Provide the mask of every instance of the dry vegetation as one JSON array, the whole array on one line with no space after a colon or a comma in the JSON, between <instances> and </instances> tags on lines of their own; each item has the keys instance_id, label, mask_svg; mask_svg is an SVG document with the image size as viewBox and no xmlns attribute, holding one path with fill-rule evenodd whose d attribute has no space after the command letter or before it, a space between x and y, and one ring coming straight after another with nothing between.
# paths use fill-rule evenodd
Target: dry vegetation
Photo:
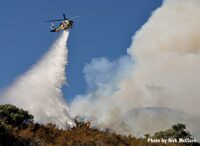
<instances>
[{"instance_id":1,"label":"dry vegetation","mask_svg":"<svg viewBox=\"0 0 200 146\"><path fill-rule=\"evenodd\" d=\"M85 123L80 123L80 126L74 128L70 130L62 130L58 129L55 125L49 124L45 125L41 125L32 123L33 124L29 124L26 128L22 129L13 129L12 134L15 138L20 140L20 144L23 145L27 145L50 146L155 146L155 144L153 144L147 143L147 139L136 139L135 137L118 135L114 133L107 132L103 132L96 129L92 129L87 127ZM180 146L182 145L175 144L171 144L168 146ZM157 146L164 146L164 144L157 144Z\"/></svg>"},{"instance_id":2,"label":"dry vegetation","mask_svg":"<svg viewBox=\"0 0 200 146\"><path fill-rule=\"evenodd\" d=\"M14 126L7 122L6 124L2 115L2 111L0 106L0 120L1 118L0 127L0 146L167 146L164 144L156 144L148 143L146 138L142 139L129 136L124 136L120 135L107 131L104 132L97 129L91 128L88 125L88 123L78 122L77 120L77 126L69 130L65 130L59 129L53 124L49 124L43 125L32 122L32 120L28 119L29 122L21 121L18 126ZM168 144L168 146L185 146L182 144ZM14 122L10 119L11 123ZM27 112L25 116L27 117ZM30 118L32 117L30 114ZM20 125L23 124L23 126Z\"/></svg>"}]
</instances>

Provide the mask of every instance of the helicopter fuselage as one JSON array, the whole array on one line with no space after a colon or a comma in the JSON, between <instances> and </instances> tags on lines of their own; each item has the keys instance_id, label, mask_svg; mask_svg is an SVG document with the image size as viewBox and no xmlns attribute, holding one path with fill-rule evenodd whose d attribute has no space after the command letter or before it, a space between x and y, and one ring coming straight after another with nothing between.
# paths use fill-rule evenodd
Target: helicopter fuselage
<instances>
[{"instance_id":1,"label":"helicopter fuselage","mask_svg":"<svg viewBox=\"0 0 200 146\"><path fill-rule=\"evenodd\" d=\"M59 32L61 30L66 30L72 28L73 24L73 21L71 20L64 20L61 24L60 22L60 26L58 28L54 28L49 31L53 32ZM53 27L54 27L54 26L53 25Z\"/></svg>"}]
</instances>

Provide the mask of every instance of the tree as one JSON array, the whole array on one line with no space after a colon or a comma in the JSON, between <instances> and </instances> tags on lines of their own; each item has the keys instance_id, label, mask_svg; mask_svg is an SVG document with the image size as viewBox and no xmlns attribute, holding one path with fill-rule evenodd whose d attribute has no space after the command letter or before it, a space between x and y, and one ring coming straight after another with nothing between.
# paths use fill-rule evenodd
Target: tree
<instances>
[{"instance_id":1,"label":"tree","mask_svg":"<svg viewBox=\"0 0 200 146\"><path fill-rule=\"evenodd\" d=\"M176 139L181 138L191 138L191 133L190 135L189 131L186 131L186 126L184 124L178 123L177 124L172 126L173 134L173 138L178 138Z\"/></svg>"},{"instance_id":2,"label":"tree","mask_svg":"<svg viewBox=\"0 0 200 146\"><path fill-rule=\"evenodd\" d=\"M27 112L29 111L25 111L22 109L20 109L13 105L9 104L3 104L5 105L0 105L0 122L2 125L16 127L21 128L26 125L30 123L31 122L33 122L33 117L32 115Z\"/></svg>"},{"instance_id":3,"label":"tree","mask_svg":"<svg viewBox=\"0 0 200 146\"><path fill-rule=\"evenodd\" d=\"M147 139L151 137L150 134L144 134L144 138Z\"/></svg>"},{"instance_id":4,"label":"tree","mask_svg":"<svg viewBox=\"0 0 200 146\"><path fill-rule=\"evenodd\" d=\"M156 138L166 138L164 139L171 138L177 138L175 139L184 138L191 138L191 135L189 131L186 131L186 126L184 124L178 123L174 125L171 125L173 126L169 129L164 131L156 132L153 137Z\"/></svg>"}]
</instances>

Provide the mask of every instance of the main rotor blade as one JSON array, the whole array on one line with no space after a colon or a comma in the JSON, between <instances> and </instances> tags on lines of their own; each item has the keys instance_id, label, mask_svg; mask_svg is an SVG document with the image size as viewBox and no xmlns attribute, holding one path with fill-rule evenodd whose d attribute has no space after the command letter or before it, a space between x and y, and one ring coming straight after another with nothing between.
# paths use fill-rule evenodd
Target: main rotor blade
<instances>
[{"instance_id":1,"label":"main rotor blade","mask_svg":"<svg viewBox=\"0 0 200 146\"><path fill-rule=\"evenodd\" d=\"M64 13L63 12L63 16L64 20L68 20L67 19Z\"/></svg>"},{"instance_id":2,"label":"main rotor blade","mask_svg":"<svg viewBox=\"0 0 200 146\"><path fill-rule=\"evenodd\" d=\"M81 16L73 16L75 17L71 17L70 20L80 17Z\"/></svg>"},{"instance_id":3,"label":"main rotor blade","mask_svg":"<svg viewBox=\"0 0 200 146\"><path fill-rule=\"evenodd\" d=\"M44 22L51 22L58 21L62 21L66 19L57 19L55 20L49 20Z\"/></svg>"}]
</instances>

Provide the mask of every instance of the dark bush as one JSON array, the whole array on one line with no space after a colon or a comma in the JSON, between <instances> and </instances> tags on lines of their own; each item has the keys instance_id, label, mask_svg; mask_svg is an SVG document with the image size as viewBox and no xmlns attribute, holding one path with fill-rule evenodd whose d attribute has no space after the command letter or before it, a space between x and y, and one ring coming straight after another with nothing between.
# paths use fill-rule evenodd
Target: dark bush
<instances>
[{"instance_id":1,"label":"dark bush","mask_svg":"<svg viewBox=\"0 0 200 146\"><path fill-rule=\"evenodd\" d=\"M33 122L33 116L26 111L25 111L22 109L20 109L13 105L9 104L4 104L6 105L0 105L0 122L2 125L16 127L20 128L30 123L31 122Z\"/></svg>"}]
</instances>

